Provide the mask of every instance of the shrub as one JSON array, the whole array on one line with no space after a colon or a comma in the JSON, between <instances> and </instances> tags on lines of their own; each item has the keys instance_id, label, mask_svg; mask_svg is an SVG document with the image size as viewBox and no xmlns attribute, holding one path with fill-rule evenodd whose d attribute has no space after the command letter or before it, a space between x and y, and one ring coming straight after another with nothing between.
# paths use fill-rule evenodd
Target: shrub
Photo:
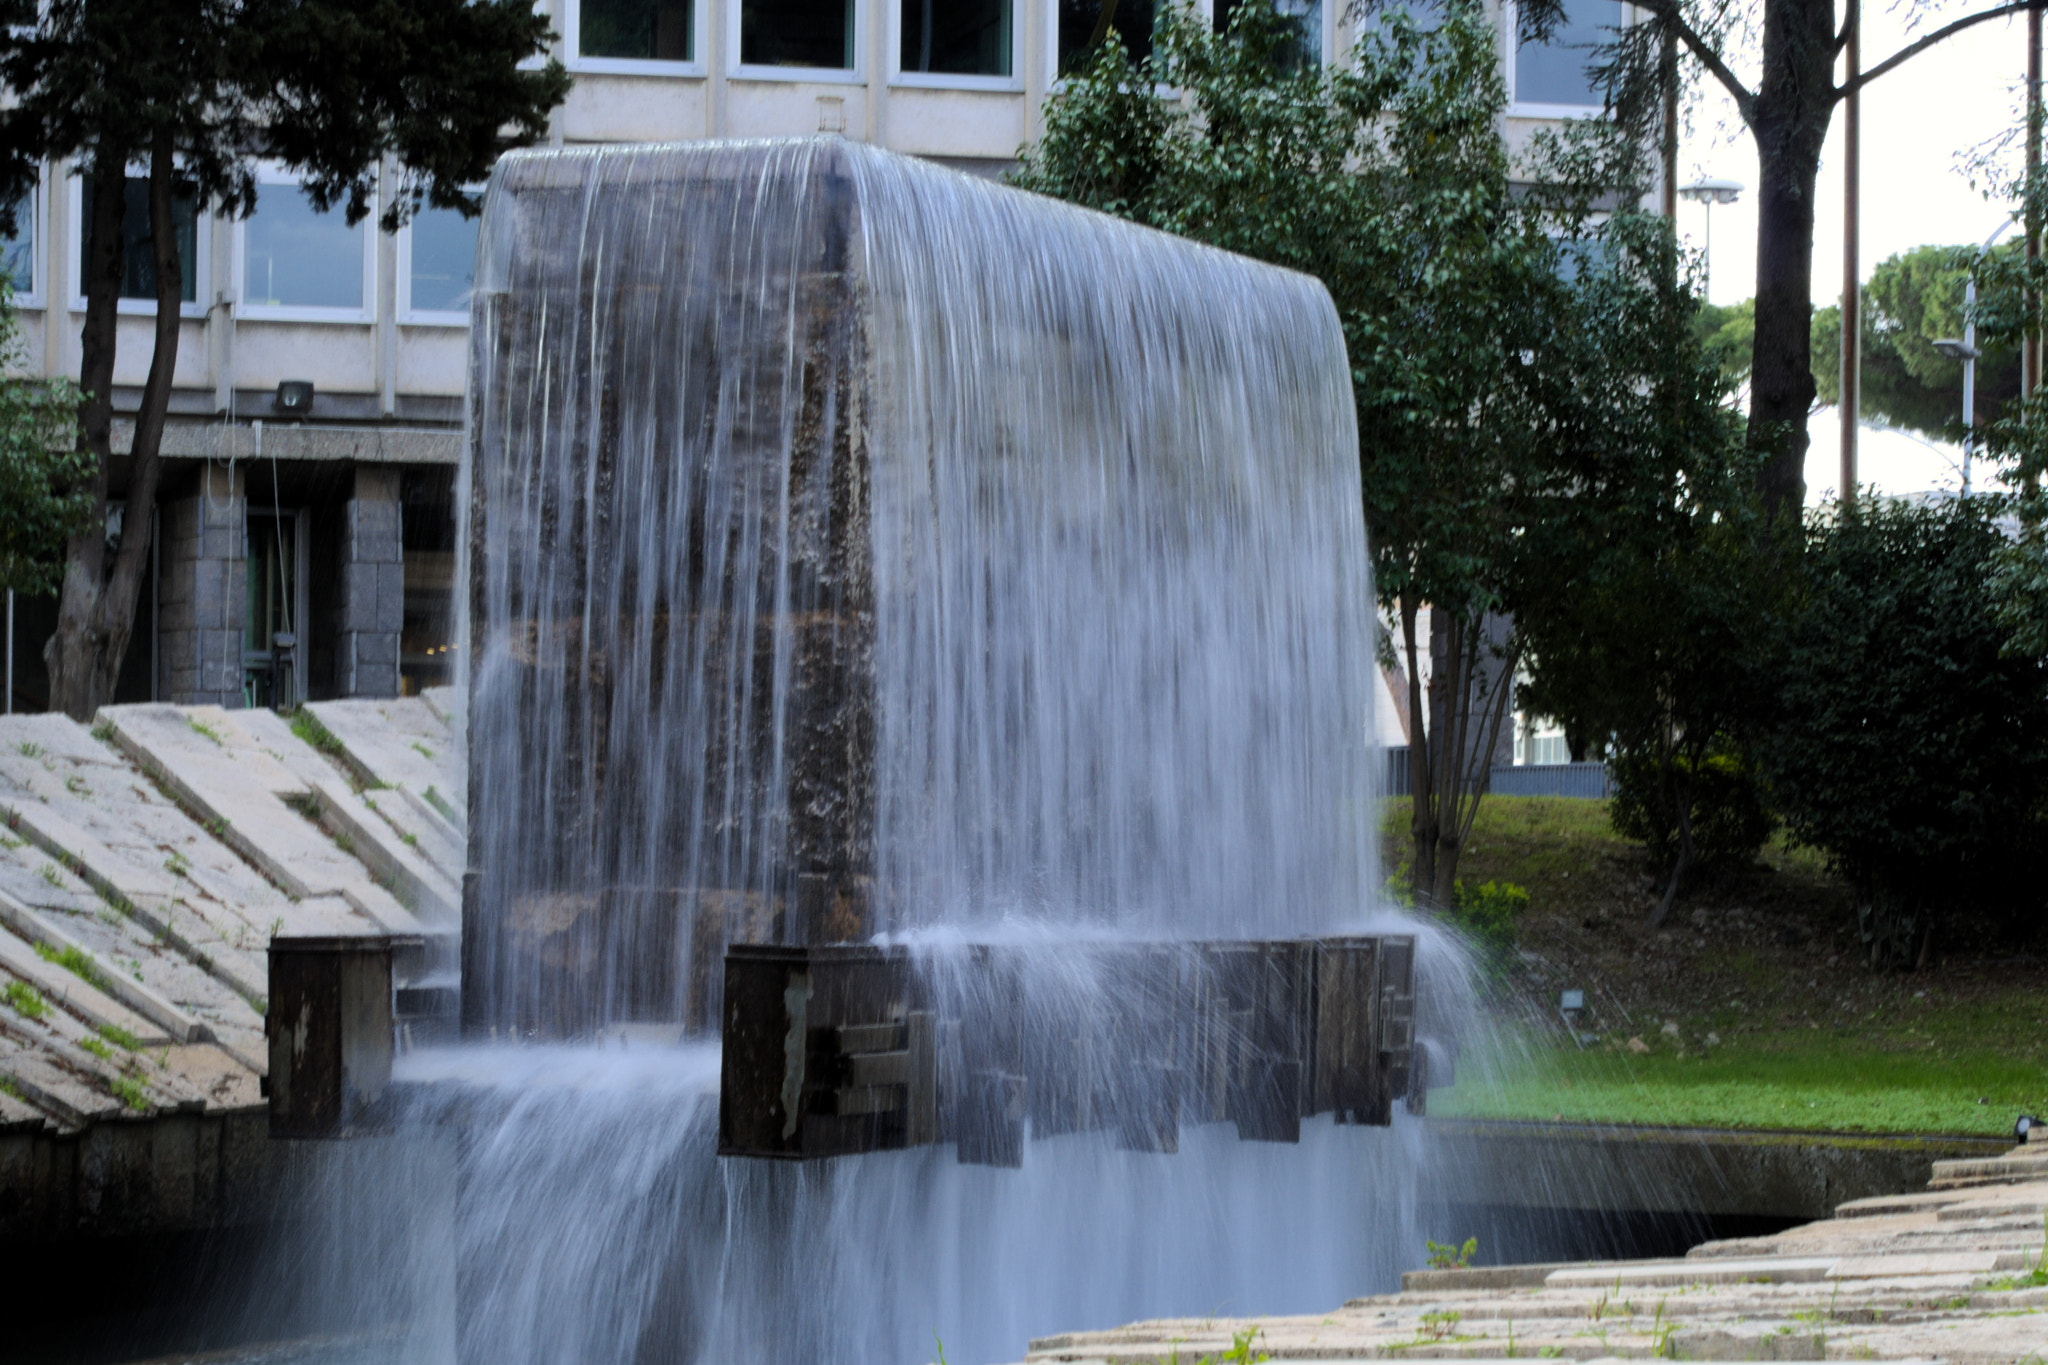
<instances>
[{"instance_id":1,"label":"shrub","mask_svg":"<svg viewBox=\"0 0 2048 1365\"><path fill-rule=\"evenodd\" d=\"M1742 862L1754 858L1775 829L1776 819L1766 806L1754 765L1723 747L1696 764L1682 755L1673 759L1674 779L1670 794L1661 789L1656 756L1634 751L1622 752L1609 762L1613 780L1609 814L1614 828L1622 837L1643 843L1659 861L1668 864L1676 857L1678 844L1677 807L1684 788L1689 787L1691 828L1695 858L1703 862Z\"/></svg>"},{"instance_id":2,"label":"shrub","mask_svg":"<svg viewBox=\"0 0 2048 1365\"><path fill-rule=\"evenodd\" d=\"M1753 749L1774 806L1796 838L1823 851L1857 889L1863 935L1874 963L1908 964L1925 956L1937 917L2009 879L2013 866L2038 839L2043 795L2048 791L2048 663L2014 650L1990 569L2005 546L1994 498L1933 507L1877 502L1810 530L1802 605L1773 658L1778 683L1775 708Z\"/></svg>"}]
</instances>

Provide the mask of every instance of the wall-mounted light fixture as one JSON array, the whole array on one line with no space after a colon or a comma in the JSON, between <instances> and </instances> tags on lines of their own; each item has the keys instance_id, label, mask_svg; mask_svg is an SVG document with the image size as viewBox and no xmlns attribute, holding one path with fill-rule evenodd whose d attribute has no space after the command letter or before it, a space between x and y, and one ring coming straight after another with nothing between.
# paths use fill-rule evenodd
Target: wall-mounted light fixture
<instances>
[{"instance_id":1,"label":"wall-mounted light fixture","mask_svg":"<svg viewBox=\"0 0 2048 1365\"><path fill-rule=\"evenodd\" d=\"M302 416L309 414L315 391L313 382L302 380L283 380L278 385L275 397L275 406L279 411L289 415Z\"/></svg>"}]
</instances>

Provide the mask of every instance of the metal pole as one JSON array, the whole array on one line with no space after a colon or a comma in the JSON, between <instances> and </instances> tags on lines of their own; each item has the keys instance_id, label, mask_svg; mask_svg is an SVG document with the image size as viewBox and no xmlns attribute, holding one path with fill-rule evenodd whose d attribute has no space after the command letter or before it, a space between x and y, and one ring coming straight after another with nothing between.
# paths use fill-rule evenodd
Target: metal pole
<instances>
[{"instance_id":1,"label":"metal pole","mask_svg":"<svg viewBox=\"0 0 2048 1365\"><path fill-rule=\"evenodd\" d=\"M1859 265L1860 93L1853 87L1860 74L1860 0L1848 0L1845 83L1852 87L1845 100L1844 146L1845 208L1840 363L1840 500L1844 509L1854 504L1857 484L1857 434L1860 405L1860 275Z\"/></svg>"},{"instance_id":2,"label":"metal pole","mask_svg":"<svg viewBox=\"0 0 2048 1365\"><path fill-rule=\"evenodd\" d=\"M13 711L14 679L14 616L15 594L10 588L6 593L5 697L4 714L11 715Z\"/></svg>"},{"instance_id":3,"label":"metal pole","mask_svg":"<svg viewBox=\"0 0 2048 1365\"><path fill-rule=\"evenodd\" d=\"M1971 496L1971 480L1974 439L1974 395L1976 354L1974 316L1976 297L1975 281L1972 277L1966 284L1964 342L1965 346L1962 415L1964 434L1962 461L1961 496L1966 500Z\"/></svg>"},{"instance_id":4,"label":"metal pole","mask_svg":"<svg viewBox=\"0 0 2048 1365\"><path fill-rule=\"evenodd\" d=\"M2037 202L2039 172L2042 160L2042 8L2037 4L2028 10L2027 139L2027 170L2025 211L2027 231L2025 253L2030 276L2041 253L2041 220ZM2041 342L2036 298L2026 299L2026 321L2023 333L2021 398L2031 395L2041 382Z\"/></svg>"}]
</instances>

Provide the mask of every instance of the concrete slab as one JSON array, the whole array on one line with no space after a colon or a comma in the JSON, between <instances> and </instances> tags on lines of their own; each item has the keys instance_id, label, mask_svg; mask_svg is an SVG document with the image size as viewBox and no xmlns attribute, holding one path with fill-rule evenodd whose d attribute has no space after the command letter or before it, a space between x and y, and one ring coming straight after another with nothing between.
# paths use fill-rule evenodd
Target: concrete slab
<instances>
[{"instance_id":1,"label":"concrete slab","mask_svg":"<svg viewBox=\"0 0 2048 1365\"><path fill-rule=\"evenodd\" d=\"M1843 1215L1765 1237L1702 1246L1682 1260L1408 1272L1402 1293L1353 1299L1333 1314L1298 1317L1160 1320L1098 1332L1068 1332L1031 1341L1026 1360L1133 1365L1216 1357L1253 1332L1252 1350L1276 1361L1407 1358L1482 1360L1533 1358L1759 1360L1863 1359L1991 1365L2048 1357L2048 1291L2025 1274L2039 1254L2040 1232L2013 1248L2011 1218L1943 1222L1952 1200L1862 1200ZM1982 1244L1901 1251L1900 1241L1932 1230L1976 1235ZM2048 1179L2004 1191L1998 1207L2012 1211L2048 1199Z\"/></svg>"},{"instance_id":2,"label":"concrete slab","mask_svg":"<svg viewBox=\"0 0 2048 1365\"><path fill-rule=\"evenodd\" d=\"M364 916L359 931L426 936L428 928L387 889L374 882L365 866L320 829L306 811L316 802L313 790L235 721L235 714L213 707L181 708L154 704L104 708L96 722L108 726L117 744L222 841L244 857L291 897L339 896Z\"/></svg>"}]
</instances>

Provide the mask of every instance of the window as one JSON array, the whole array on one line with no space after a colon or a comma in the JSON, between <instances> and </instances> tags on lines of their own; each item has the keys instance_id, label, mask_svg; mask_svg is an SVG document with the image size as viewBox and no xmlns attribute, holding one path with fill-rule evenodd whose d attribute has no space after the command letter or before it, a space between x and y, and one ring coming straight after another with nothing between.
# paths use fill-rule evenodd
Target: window
<instances>
[{"instance_id":1,"label":"window","mask_svg":"<svg viewBox=\"0 0 2048 1365\"><path fill-rule=\"evenodd\" d=\"M464 324L468 321L480 219L466 218L457 210L423 206L416 212L406 230L401 268L404 291L400 312L407 321Z\"/></svg>"},{"instance_id":2,"label":"window","mask_svg":"<svg viewBox=\"0 0 2048 1365\"><path fill-rule=\"evenodd\" d=\"M1613 0L1564 0L1562 17L1546 42L1520 41L1514 66L1514 102L1524 104L1599 108L1606 102L1588 66L1600 60L1594 49L1610 38L1621 21L1620 5Z\"/></svg>"},{"instance_id":3,"label":"window","mask_svg":"<svg viewBox=\"0 0 2048 1365\"><path fill-rule=\"evenodd\" d=\"M1275 0L1274 11L1289 34L1281 55L1281 68L1286 71L1298 70L1304 66L1321 63L1323 59L1323 25L1322 0ZM1217 0L1216 23L1218 31L1226 31L1237 10L1236 0Z\"/></svg>"},{"instance_id":4,"label":"window","mask_svg":"<svg viewBox=\"0 0 2048 1365\"><path fill-rule=\"evenodd\" d=\"M1159 0L1059 0L1058 19L1058 71L1065 75L1087 64L1092 54L1091 40L1105 5L1115 3L1110 25L1120 38L1134 65L1150 56Z\"/></svg>"},{"instance_id":5,"label":"window","mask_svg":"<svg viewBox=\"0 0 2048 1365\"><path fill-rule=\"evenodd\" d=\"M124 180L124 206L121 237L121 299L155 302L156 277L146 178L131 176ZM173 223L180 266L182 303L194 303L198 297L198 209L196 189L187 182L174 186L172 202ZM89 243L95 187L89 176L81 183L80 262L89 261Z\"/></svg>"},{"instance_id":6,"label":"window","mask_svg":"<svg viewBox=\"0 0 2048 1365\"><path fill-rule=\"evenodd\" d=\"M362 320L368 317L369 219L350 227L340 206L317 212L290 180L276 176L260 177L256 209L241 225L241 304L246 315Z\"/></svg>"},{"instance_id":7,"label":"window","mask_svg":"<svg viewBox=\"0 0 2048 1365\"><path fill-rule=\"evenodd\" d=\"M902 0L900 66L901 71L934 74L1007 77L1013 74L1012 51L1013 18L1010 0Z\"/></svg>"},{"instance_id":8,"label":"window","mask_svg":"<svg viewBox=\"0 0 2048 1365\"><path fill-rule=\"evenodd\" d=\"M854 69L855 0L741 0L740 63L751 66L798 67L846 70Z\"/></svg>"},{"instance_id":9,"label":"window","mask_svg":"<svg viewBox=\"0 0 2048 1365\"><path fill-rule=\"evenodd\" d=\"M14 202L14 228L11 234L0 238L0 272L4 274L14 294L20 299L35 295L37 283L35 261L37 194L30 190Z\"/></svg>"},{"instance_id":10,"label":"window","mask_svg":"<svg viewBox=\"0 0 2048 1365\"><path fill-rule=\"evenodd\" d=\"M693 0L581 0L576 15L577 28L576 51L580 57L675 62L689 62L695 60Z\"/></svg>"}]
</instances>

